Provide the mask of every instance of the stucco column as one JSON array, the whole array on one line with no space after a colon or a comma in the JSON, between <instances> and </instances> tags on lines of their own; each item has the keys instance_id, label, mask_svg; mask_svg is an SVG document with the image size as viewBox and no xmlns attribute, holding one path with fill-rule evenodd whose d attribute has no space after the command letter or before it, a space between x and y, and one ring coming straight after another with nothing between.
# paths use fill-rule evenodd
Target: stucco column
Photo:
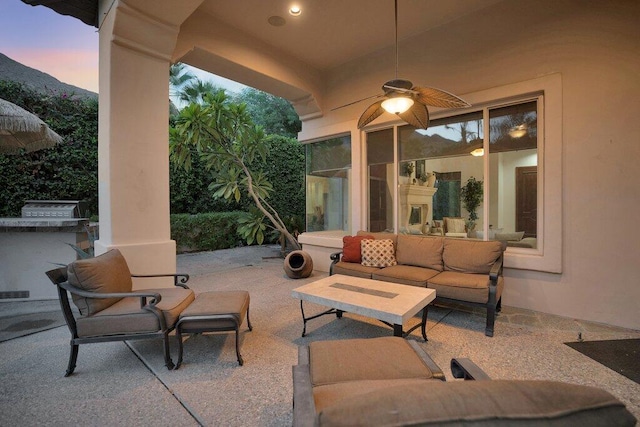
<instances>
[{"instance_id":1,"label":"stucco column","mask_svg":"<svg viewBox=\"0 0 640 427\"><path fill-rule=\"evenodd\" d=\"M168 79L170 60L179 28L145 15L121 2L117 2L107 12L100 27L99 138L99 195L100 239L95 243L96 255L117 247L124 255L133 274L174 273L176 268L175 241L170 239L169 202L169 158L168 135L169 94ZM134 288L154 287L160 285L156 280L134 280ZM170 286L172 282L163 280L162 285Z\"/></svg>"}]
</instances>

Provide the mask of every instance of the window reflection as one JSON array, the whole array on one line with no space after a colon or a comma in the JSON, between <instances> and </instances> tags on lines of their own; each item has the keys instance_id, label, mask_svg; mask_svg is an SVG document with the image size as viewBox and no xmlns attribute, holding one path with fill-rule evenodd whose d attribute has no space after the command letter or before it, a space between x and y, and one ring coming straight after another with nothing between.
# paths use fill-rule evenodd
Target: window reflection
<instances>
[{"instance_id":1,"label":"window reflection","mask_svg":"<svg viewBox=\"0 0 640 427\"><path fill-rule=\"evenodd\" d=\"M368 230L374 232L394 230L393 219L394 193L393 189L395 172L394 161L394 152L393 129L387 129L379 131L367 133L367 155L369 195L369 213Z\"/></svg>"},{"instance_id":2,"label":"window reflection","mask_svg":"<svg viewBox=\"0 0 640 427\"><path fill-rule=\"evenodd\" d=\"M505 241L510 247L537 248L537 170L538 166L537 143L537 101L522 103L489 110L490 126L489 144L490 184L489 223L488 238Z\"/></svg>"},{"instance_id":3,"label":"window reflection","mask_svg":"<svg viewBox=\"0 0 640 427\"><path fill-rule=\"evenodd\" d=\"M306 231L343 230L349 230L349 217L348 213L349 201L349 179L351 172L351 140L349 135L330 139L306 145Z\"/></svg>"},{"instance_id":4,"label":"window reflection","mask_svg":"<svg viewBox=\"0 0 640 427\"><path fill-rule=\"evenodd\" d=\"M469 155L472 151L483 147L483 120L482 111L472 113L432 121L427 130L417 129L407 125L399 128L398 136L399 158L401 162L415 164L415 169L403 185L401 168L399 200L399 210L401 217L405 205L412 207L416 200L406 200L414 193L420 193L423 199L424 221L420 230L413 226L400 223L400 232L456 236L463 237L471 235L478 223L482 227L482 206L475 210L478 217L474 222L469 219L469 214L461 203L461 188L471 176L481 181L484 175L482 158ZM423 190L412 188L416 185L426 185L427 189Z\"/></svg>"}]
</instances>

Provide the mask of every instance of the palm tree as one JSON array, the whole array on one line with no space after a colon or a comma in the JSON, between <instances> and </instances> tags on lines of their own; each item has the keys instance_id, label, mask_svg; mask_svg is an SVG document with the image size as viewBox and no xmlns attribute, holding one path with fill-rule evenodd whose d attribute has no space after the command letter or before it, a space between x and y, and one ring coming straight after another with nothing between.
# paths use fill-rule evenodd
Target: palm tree
<instances>
[{"instance_id":1,"label":"palm tree","mask_svg":"<svg viewBox=\"0 0 640 427\"><path fill-rule=\"evenodd\" d=\"M204 95L209 94L214 94L225 90L208 81L204 82L197 77L182 86L177 94L180 100L190 104L193 103L202 104Z\"/></svg>"},{"instance_id":2,"label":"palm tree","mask_svg":"<svg viewBox=\"0 0 640 427\"><path fill-rule=\"evenodd\" d=\"M178 62L171 65L170 70L169 76L170 94L174 96L178 95L180 88L187 83L196 78L197 77L184 68L187 66L183 63Z\"/></svg>"}]
</instances>

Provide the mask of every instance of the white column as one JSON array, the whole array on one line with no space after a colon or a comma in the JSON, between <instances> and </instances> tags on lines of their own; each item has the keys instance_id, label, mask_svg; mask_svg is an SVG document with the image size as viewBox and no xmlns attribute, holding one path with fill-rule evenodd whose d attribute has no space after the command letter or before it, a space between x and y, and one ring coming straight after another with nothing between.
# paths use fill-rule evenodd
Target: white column
<instances>
[{"instance_id":1,"label":"white column","mask_svg":"<svg viewBox=\"0 0 640 427\"><path fill-rule=\"evenodd\" d=\"M157 20L117 1L104 18L100 30L99 141L99 196L100 238L96 243L96 255L113 248L121 249L133 274L175 273L176 268L176 256L175 241L170 239L169 202L169 166L168 123L169 99L168 76L171 56L179 28ZM133 288L140 288L172 285L170 281L137 280Z\"/></svg>"}]
</instances>

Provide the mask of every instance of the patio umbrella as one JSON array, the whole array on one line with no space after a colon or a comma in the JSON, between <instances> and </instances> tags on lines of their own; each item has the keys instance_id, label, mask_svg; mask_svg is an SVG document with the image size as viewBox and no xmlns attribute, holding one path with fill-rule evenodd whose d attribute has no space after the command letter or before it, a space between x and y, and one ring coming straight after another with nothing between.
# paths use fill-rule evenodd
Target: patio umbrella
<instances>
[{"instance_id":1,"label":"patio umbrella","mask_svg":"<svg viewBox=\"0 0 640 427\"><path fill-rule=\"evenodd\" d=\"M13 154L18 153L22 148L29 152L53 146L61 142L62 138L48 127L40 118L18 106L0 98L0 154Z\"/></svg>"}]
</instances>

